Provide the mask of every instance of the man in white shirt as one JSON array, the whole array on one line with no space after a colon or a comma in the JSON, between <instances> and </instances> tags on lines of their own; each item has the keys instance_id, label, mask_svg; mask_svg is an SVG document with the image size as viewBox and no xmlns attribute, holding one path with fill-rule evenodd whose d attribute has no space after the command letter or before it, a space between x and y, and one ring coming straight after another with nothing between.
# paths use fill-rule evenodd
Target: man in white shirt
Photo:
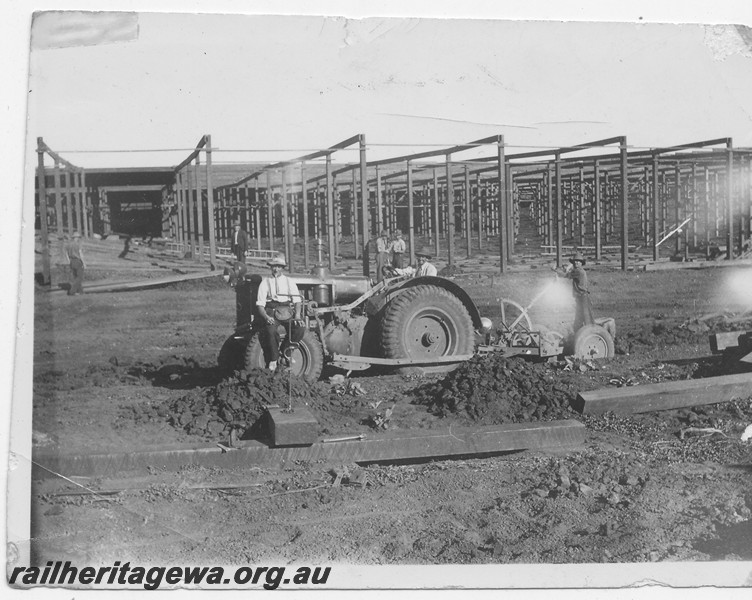
<instances>
[{"instance_id":1,"label":"man in white shirt","mask_svg":"<svg viewBox=\"0 0 752 600\"><path fill-rule=\"evenodd\" d=\"M437 269L433 264L429 262L432 257L432 251L427 247L416 253L417 267L410 266L403 268L397 268L392 270L399 275L409 275L412 277L433 276L437 276Z\"/></svg>"},{"instance_id":2,"label":"man in white shirt","mask_svg":"<svg viewBox=\"0 0 752 600\"><path fill-rule=\"evenodd\" d=\"M279 324L287 326L299 327L302 315L302 298L296 284L282 272L287 263L284 255L278 255L267 263L271 269L271 276L265 277L259 285L256 304L258 316L262 321L260 332L260 340L269 370L275 371L282 351L280 347L281 339L278 329ZM292 333L288 332L287 344Z\"/></svg>"},{"instance_id":3,"label":"man in white shirt","mask_svg":"<svg viewBox=\"0 0 752 600\"><path fill-rule=\"evenodd\" d=\"M376 279L378 283L384 279L384 274L383 270L385 266L388 266L389 260L389 248L388 231L382 230L380 235L376 240Z\"/></svg>"},{"instance_id":4,"label":"man in white shirt","mask_svg":"<svg viewBox=\"0 0 752 600\"><path fill-rule=\"evenodd\" d=\"M404 268L404 254L406 251L406 243L400 230L395 231L396 239L391 243L390 248L392 255L392 267L399 269Z\"/></svg>"},{"instance_id":5,"label":"man in white shirt","mask_svg":"<svg viewBox=\"0 0 752 600\"><path fill-rule=\"evenodd\" d=\"M423 248L420 252L416 252L416 257L418 265L416 272L413 276L415 277L428 276L437 276L437 269L433 264L429 262L432 257L432 251L428 248Z\"/></svg>"}]
</instances>

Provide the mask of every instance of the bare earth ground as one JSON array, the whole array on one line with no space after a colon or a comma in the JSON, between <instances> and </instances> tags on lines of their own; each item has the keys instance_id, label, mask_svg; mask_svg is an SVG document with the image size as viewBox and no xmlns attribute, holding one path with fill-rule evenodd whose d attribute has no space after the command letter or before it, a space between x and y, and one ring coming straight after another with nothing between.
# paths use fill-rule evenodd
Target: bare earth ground
<instances>
[{"instance_id":1,"label":"bare earth ground","mask_svg":"<svg viewBox=\"0 0 752 600\"><path fill-rule=\"evenodd\" d=\"M752 422L752 397L727 403L627 417L581 417L567 405L579 390L730 373L744 368L709 357L708 332L731 329L752 330L749 301L738 301L729 290L732 278L752 278L749 267L624 273L602 265L590 267L596 313L617 320L617 357L600 365L495 365L477 360L444 377L353 376L365 394L340 393L325 381L311 387L305 399L321 423L321 436L363 432L375 435L385 407L393 407L389 430L573 417L587 424L586 442L582 448L555 452L528 452L465 460L365 466L303 462L278 470L249 467L241 470L193 467L170 473L156 468L115 478L69 481L53 478L33 482L33 548L36 561L69 560L89 564L131 560L143 564L251 564L270 561L367 564L560 563L752 560L752 444L740 441L741 432ZM166 445L213 445L226 437L217 402L235 396L248 406L256 401L248 388L277 389L267 374L223 380L214 367L219 348L234 326L234 293L217 280L142 291L68 296L40 291L36 294L34 357L34 449L73 452L118 452ZM539 260L537 265L519 264L496 284L485 274L458 278L487 316L498 316L497 297L511 297L525 306L553 275ZM532 322L565 332L572 310L567 292L558 303L549 299L534 308ZM532 381L514 398L508 390L480 393L480 379L508 382ZM715 428L722 433L679 436L682 428ZM92 269L86 278L111 278L109 271ZM92 495L86 490L117 490L106 495ZM712 313L718 315L703 322L697 318Z\"/></svg>"}]
</instances>

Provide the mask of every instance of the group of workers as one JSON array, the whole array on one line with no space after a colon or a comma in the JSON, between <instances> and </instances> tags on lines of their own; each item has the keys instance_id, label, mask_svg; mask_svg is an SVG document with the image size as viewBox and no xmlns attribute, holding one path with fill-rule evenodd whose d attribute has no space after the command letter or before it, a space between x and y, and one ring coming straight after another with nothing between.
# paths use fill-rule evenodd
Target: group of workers
<instances>
[{"instance_id":1,"label":"group of workers","mask_svg":"<svg viewBox=\"0 0 752 600\"><path fill-rule=\"evenodd\" d=\"M426 276L437 276L437 268L430 263L433 254L430 248L426 247L416 253L417 266L405 266L404 259L407 249L407 245L400 230L396 230L394 239L390 241L388 230L382 230L376 241L376 282L381 282L384 278L399 275Z\"/></svg>"},{"instance_id":2,"label":"group of workers","mask_svg":"<svg viewBox=\"0 0 752 600\"><path fill-rule=\"evenodd\" d=\"M388 230L382 230L376 240L376 272L377 282L383 281L385 274L385 269L389 267L394 268L404 268L404 257L407 247L406 243L400 230L395 231L395 238L391 241Z\"/></svg>"}]
</instances>

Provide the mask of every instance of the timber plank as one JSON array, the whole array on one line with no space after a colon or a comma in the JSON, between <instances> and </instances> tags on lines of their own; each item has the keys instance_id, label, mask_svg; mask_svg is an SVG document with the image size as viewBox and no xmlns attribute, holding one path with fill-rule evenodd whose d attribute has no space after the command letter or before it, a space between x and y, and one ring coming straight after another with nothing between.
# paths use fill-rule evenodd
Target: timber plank
<instances>
[{"instance_id":1,"label":"timber plank","mask_svg":"<svg viewBox=\"0 0 752 600\"><path fill-rule=\"evenodd\" d=\"M682 269L696 269L715 268L738 267L748 267L752 266L752 260L748 259L736 259L732 260L723 260L711 261L703 260L699 261L677 262L654 262L643 265L636 265L635 269L646 271L656 271Z\"/></svg>"},{"instance_id":2,"label":"timber plank","mask_svg":"<svg viewBox=\"0 0 752 600\"><path fill-rule=\"evenodd\" d=\"M145 289L153 287L158 287L184 281L204 279L221 276L222 271L214 271L208 272L204 270L201 272L169 277L147 279L133 282L115 282L111 283L84 285L84 293L112 292ZM51 290L49 293L56 293L65 292L66 290L62 288Z\"/></svg>"},{"instance_id":3,"label":"timber plank","mask_svg":"<svg viewBox=\"0 0 752 600\"><path fill-rule=\"evenodd\" d=\"M310 446L295 446L271 448L259 442L246 442L244 446L226 452L217 447L185 448L172 448L128 453L74 454L45 452L33 454L33 478L46 479L57 475L95 477L144 470L148 468L176 470L185 465L213 466L227 468L258 466L280 467L294 461L333 461L341 463L363 463L395 460L437 458L533 449L571 447L581 445L584 441L585 426L574 419L545 422L498 425L473 428L453 428L437 430L395 431L367 437L363 440L324 443L319 441Z\"/></svg>"},{"instance_id":4,"label":"timber plank","mask_svg":"<svg viewBox=\"0 0 752 600\"><path fill-rule=\"evenodd\" d=\"M672 409L730 401L735 398L744 398L752 396L752 373L738 374L700 379L676 381L609 389L604 389L578 393L572 407L583 414L600 414L610 411L619 414L631 414Z\"/></svg>"}]
</instances>

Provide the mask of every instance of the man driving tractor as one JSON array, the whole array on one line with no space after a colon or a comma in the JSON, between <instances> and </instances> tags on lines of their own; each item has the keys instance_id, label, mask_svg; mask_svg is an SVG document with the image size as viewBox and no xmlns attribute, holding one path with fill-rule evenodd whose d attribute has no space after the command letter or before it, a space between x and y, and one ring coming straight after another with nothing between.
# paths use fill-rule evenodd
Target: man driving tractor
<instances>
[{"instance_id":1,"label":"man driving tractor","mask_svg":"<svg viewBox=\"0 0 752 600\"><path fill-rule=\"evenodd\" d=\"M286 259L284 255L279 255L267 262L271 270L271 275L263 278L258 289L256 304L258 315L262 322L259 339L261 343L268 369L272 371L276 370L280 362L285 363L285 350L291 342L301 336L304 329L304 324L302 320L302 297L295 282L283 274L283 269L286 265ZM281 323L289 332L281 349L281 337L278 327Z\"/></svg>"}]
</instances>

